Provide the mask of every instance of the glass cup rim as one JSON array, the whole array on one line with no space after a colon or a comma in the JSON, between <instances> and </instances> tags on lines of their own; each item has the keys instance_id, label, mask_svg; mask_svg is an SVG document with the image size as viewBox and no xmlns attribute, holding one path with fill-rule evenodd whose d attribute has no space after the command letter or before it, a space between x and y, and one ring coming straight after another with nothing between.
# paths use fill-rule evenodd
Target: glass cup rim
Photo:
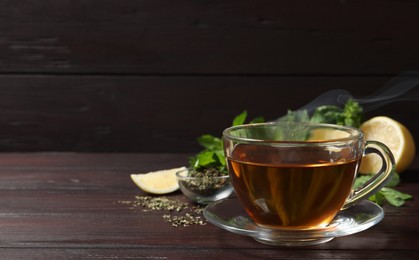
<instances>
[{"instance_id":1,"label":"glass cup rim","mask_svg":"<svg viewBox=\"0 0 419 260\"><path fill-rule=\"evenodd\" d=\"M339 142L339 143L364 139L364 133L358 128L348 126L333 124L322 123L304 122L265 122L263 123L251 123L238 125L229 127L223 130L223 139L227 139L231 141L250 143L264 143L287 144L327 144ZM344 131L350 135L346 137L341 137L323 140L304 140L300 141L290 140L276 140L264 139L241 137L233 135L232 132L239 129L247 129L261 127L265 126L267 127L278 126L282 125L309 126L319 128L325 128L339 130Z\"/></svg>"}]
</instances>

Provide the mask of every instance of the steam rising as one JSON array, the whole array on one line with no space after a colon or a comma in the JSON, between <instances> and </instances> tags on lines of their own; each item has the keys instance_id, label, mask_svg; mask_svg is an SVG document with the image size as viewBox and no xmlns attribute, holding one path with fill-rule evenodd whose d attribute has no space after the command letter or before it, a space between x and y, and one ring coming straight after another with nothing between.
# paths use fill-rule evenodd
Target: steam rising
<instances>
[{"instance_id":1,"label":"steam rising","mask_svg":"<svg viewBox=\"0 0 419 260\"><path fill-rule=\"evenodd\" d=\"M350 97L351 98L358 102L363 108L364 112L368 112L390 103L398 101L419 101L419 79L419 72L404 72L393 78L389 81L381 88L373 94L369 96L361 98L356 98L351 95L351 93L343 89L336 89L326 92L298 110L307 110L309 114L317 107L323 105L334 105L342 107Z\"/></svg>"},{"instance_id":2,"label":"steam rising","mask_svg":"<svg viewBox=\"0 0 419 260\"><path fill-rule=\"evenodd\" d=\"M419 101L419 92L417 86L419 86L419 72L405 72L395 77L389 81L380 89L375 93L368 97L358 99L354 99L363 107L365 111L370 111L392 102L399 101Z\"/></svg>"}]
</instances>

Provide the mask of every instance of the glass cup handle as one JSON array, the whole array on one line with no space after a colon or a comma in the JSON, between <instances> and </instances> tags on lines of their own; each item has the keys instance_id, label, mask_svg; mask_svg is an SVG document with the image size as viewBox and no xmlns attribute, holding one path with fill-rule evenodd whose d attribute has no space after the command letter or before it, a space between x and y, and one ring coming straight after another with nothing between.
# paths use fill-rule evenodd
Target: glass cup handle
<instances>
[{"instance_id":1,"label":"glass cup handle","mask_svg":"<svg viewBox=\"0 0 419 260\"><path fill-rule=\"evenodd\" d=\"M377 192L390 180L392 176L395 171L395 161L393 155L388 147L382 143L377 141L366 141L366 143L364 151L363 156L373 153L379 155L382 160L382 166L380 170L367 182L361 187L353 191L352 195L349 198L345 203L342 209L348 208L356 204L361 200L365 199L371 196Z\"/></svg>"}]
</instances>

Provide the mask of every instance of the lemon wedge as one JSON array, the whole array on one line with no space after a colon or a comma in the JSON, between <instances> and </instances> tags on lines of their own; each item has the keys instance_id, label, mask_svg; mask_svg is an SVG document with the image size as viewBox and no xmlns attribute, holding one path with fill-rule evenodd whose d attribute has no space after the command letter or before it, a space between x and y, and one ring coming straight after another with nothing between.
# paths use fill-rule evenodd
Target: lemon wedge
<instances>
[{"instance_id":1,"label":"lemon wedge","mask_svg":"<svg viewBox=\"0 0 419 260\"><path fill-rule=\"evenodd\" d=\"M144 173L131 174L130 176L133 182L141 189L145 192L153 194L165 194L173 192L179 189L178 182L176 176L176 172L186 168L184 167L178 167L180 168L175 168Z\"/></svg>"},{"instance_id":2,"label":"lemon wedge","mask_svg":"<svg viewBox=\"0 0 419 260\"><path fill-rule=\"evenodd\" d=\"M396 172L400 173L406 170L412 162L415 156L416 149L414 140L411 133L409 131L403 124L391 118L384 116L377 116L365 121L359 128L364 132L366 140L375 140L384 143L390 149L394 156L396 164ZM377 156L372 154L364 157L360 166L360 173L376 173L381 166L381 159Z\"/></svg>"}]
</instances>

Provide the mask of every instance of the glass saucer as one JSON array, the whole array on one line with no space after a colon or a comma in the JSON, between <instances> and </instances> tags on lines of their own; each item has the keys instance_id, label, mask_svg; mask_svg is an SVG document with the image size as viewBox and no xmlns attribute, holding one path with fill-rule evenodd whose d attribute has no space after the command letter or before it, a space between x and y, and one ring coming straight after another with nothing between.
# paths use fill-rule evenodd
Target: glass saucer
<instances>
[{"instance_id":1,"label":"glass saucer","mask_svg":"<svg viewBox=\"0 0 419 260\"><path fill-rule=\"evenodd\" d=\"M323 228L304 230L273 229L257 226L247 215L237 198L229 198L210 203L204 210L204 217L211 223L221 228L234 233L251 237L257 241L266 244L278 246L303 246L321 244L329 241L336 237L345 236L360 232L367 229L380 222L384 216L384 212L382 208L376 204L367 200L359 203L345 210L342 210L328 226Z\"/></svg>"}]
</instances>

